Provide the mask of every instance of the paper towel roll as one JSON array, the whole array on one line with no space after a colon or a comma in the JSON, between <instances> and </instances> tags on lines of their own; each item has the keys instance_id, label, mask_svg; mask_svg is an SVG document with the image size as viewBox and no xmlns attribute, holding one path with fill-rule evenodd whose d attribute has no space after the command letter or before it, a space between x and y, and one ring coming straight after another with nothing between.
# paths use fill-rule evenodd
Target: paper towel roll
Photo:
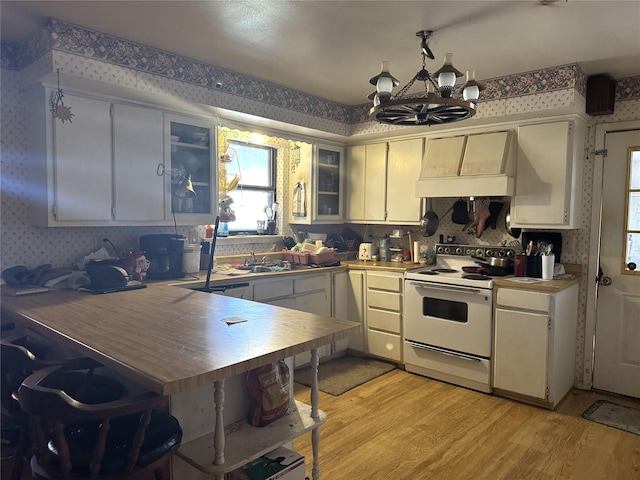
<instances>
[{"instance_id":1,"label":"paper towel roll","mask_svg":"<svg viewBox=\"0 0 640 480\"><path fill-rule=\"evenodd\" d=\"M419 263L419 243L418 241L414 241L413 244L413 262L415 263Z\"/></svg>"}]
</instances>

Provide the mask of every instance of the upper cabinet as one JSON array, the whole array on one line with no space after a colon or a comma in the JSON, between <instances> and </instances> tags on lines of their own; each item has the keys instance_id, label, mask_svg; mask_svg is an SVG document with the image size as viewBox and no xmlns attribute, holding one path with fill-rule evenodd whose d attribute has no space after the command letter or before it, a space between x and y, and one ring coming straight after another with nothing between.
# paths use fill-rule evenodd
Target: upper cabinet
<instances>
[{"instance_id":1,"label":"upper cabinet","mask_svg":"<svg viewBox=\"0 0 640 480\"><path fill-rule=\"evenodd\" d=\"M518 145L516 189L511 208L511 227L532 228L572 229L580 226L581 189L585 125L580 119L562 121L522 126L518 128Z\"/></svg>"},{"instance_id":2,"label":"upper cabinet","mask_svg":"<svg viewBox=\"0 0 640 480\"><path fill-rule=\"evenodd\" d=\"M194 118L165 114L165 169L171 173L170 190L164 193L170 201L166 202L167 215L175 214L182 224L205 224L212 223L212 219L218 213L217 190L217 160L215 154L216 129L211 122Z\"/></svg>"},{"instance_id":3,"label":"upper cabinet","mask_svg":"<svg viewBox=\"0 0 640 480\"><path fill-rule=\"evenodd\" d=\"M132 105L113 104L113 136L114 140L113 169L114 207L113 218L117 221L133 221L140 222L161 221L165 220L164 195L164 180L161 176L153 174L163 156L163 117L161 111Z\"/></svg>"},{"instance_id":4,"label":"upper cabinet","mask_svg":"<svg viewBox=\"0 0 640 480\"><path fill-rule=\"evenodd\" d=\"M338 147L318 144L312 145L301 142L292 150L290 162L291 209L289 215L289 222L294 224L339 223L343 222L344 202L344 149Z\"/></svg>"},{"instance_id":5,"label":"upper cabinet","mask_svg":"<svg viewBox=\"0 0 640 480\"><path fill-rule=\"evenodd\" d=\"M184 225L211 223L211 215L217 212L216 184L213 150L208 144L201 145L191 136L184 148L171 143L173 125L169 115L166 121L161 109L104 96L65 91L63 112L72 114L53 117L51 100L57 89L51 86L40 86L28 95L30 122L28 146L33 189L28 196L31 203L31 217L34 224L44 226L172 225L172 196L179 191L175 188L182 173L189 173L195 195L185 195L185 200L194 206L177 212L175 222ZM213 127L192 119L183 121L186 129L204 129L209 136Z\"/></svg>"},{"instance_id":6,"label":"upper cabinet","mask_svg":"<svg viewBox=\"0 0 640 480\"><path fill-rule=\"evenodd\" d=\"M415 196L412 190L408 185L407 179L413 179L419 168L423 152L423 138L409 140L391 141L388 145L387 173L386 178L386 223L397 224L413 224L419 222L423 214L423 203L421 199Z\"/></svg>"},{"instance_id":7,"label":"upper cabinet","mask_svg":"<svg viewBox=\"0 0 640 480\"><path fill-rule=\"evenodd\" d=\"M347 151L347 201L345 218L349 222L383 222L385 213L386 177L386 166L387 146L386 142L376 144L353 146L349 147Z\"/></svg>"},{"instance_id":8,"label":"upper cabinet","mask_svg":"<svg viewBox=\"0 0 640 480\"><path fill-rule=\"evenodd\" d=\"M407 181L411 182L419 170L423 151L423 139L419 138L348 147L347 155L347 192L346 221L357 223L418 224L422 214L422 201L414 195L412 189L407 187Z\"/></svg>"}]
</instances>

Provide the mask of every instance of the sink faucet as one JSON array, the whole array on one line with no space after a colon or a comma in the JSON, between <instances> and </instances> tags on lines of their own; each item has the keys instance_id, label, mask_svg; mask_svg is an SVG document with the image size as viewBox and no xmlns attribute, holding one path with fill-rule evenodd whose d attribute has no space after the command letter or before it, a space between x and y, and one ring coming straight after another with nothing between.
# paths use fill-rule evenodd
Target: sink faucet
<instances>
[{"instance_id":1,"label":"sink faucet","mask_svg":"<svg viewBox=\"0 0 640 480\"><path fill-rule=\"evenodd\" d=\"M252 263L255 264L257 263L257 258L256 260L255 252L251 251L250 254L252 258Z\"/></svg>"}]
</instances>

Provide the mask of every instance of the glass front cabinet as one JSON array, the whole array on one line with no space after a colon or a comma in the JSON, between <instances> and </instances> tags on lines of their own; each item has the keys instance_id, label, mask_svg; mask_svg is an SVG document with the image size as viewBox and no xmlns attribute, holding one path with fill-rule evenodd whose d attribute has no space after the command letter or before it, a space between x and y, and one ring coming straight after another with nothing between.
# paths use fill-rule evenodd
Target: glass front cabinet
<instances>
[{"instance_id":1,"label":"glass front cabinet","mask_svg":"<svg viewBox=\"0 0 640 480\"><path fill-rule=\"evenodd\" d=\"M292 164L290 180L293 194L291 213L289 219L290 223L298 224L323 223L341 223L343 219L344 165L344 148L316 144L312 146L304 143L292 156Z\"/></svg>"},{"instance_id":2,"label":"glass front cabinet","mask_svg":"<svg viewBox=\"0 0 640 480\"><path fill-rule=\"evenodd\" d=\"M183 225L212 224L218 212L216 137L216 128L209 121L166 114L165 119L165 158L164 171L166 179L165 186L165 207L168 217L175 215L176 222Z\"/></svg>"}]
</instances>

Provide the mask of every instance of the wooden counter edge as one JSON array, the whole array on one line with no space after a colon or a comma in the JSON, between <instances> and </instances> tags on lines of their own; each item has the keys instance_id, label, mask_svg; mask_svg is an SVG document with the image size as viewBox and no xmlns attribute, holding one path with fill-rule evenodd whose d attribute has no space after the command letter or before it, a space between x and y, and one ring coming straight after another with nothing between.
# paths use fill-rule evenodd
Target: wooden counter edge
<instances>
[{"instance_id":1,"label":"wooden counter edge","mask_svg":"<svg viewBox=\"0 0 640 480\"><path fill-rule=\"evenodd\" d=\"M521 283L508 280L515 277L512 275L498 278L494 277L493 282L495 287L511 288L547 292L559 292L581 282L582 278L582 266L579 264L564 264L565 270L566 273L575 275L573 279L565 280L541 280L535 283Z\"/></svg>"}]
</instances>

